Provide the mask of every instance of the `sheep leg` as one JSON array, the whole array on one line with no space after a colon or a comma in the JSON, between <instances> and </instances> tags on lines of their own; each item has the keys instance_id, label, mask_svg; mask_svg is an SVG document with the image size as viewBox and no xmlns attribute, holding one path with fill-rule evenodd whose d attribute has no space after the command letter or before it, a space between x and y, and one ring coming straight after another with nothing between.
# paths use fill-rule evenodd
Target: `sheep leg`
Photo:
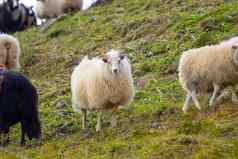
<instances>
[{"instance_id":1,"label":"sheep leg","mask_svg":"<svg viewBox=\"0 0 238 159\"><path fill-rule=\"evenodd\" d=\"M23 125L21 129L22 131L21 142L21 146L24 146L25 144L25 128L24 130Z\"/></svg>"},{"instance_id":2,"label":"sheep leg","mask_svg":"<svg viewBox=\"0 0 238 159\"><path fill-rule=\"evenodd\" d=\"M0 134L0 145L1 147L3 142L2 139L3 133L1 131Z\"/></svg>"},{"instance_id":3,"label":"sheep leg","mask_svg":"<svg viewBox=\"0 0 238 159\"><path fill-rule=\"evenodd\" d=\"M234 89L234 88L231 89L232 95L232 101L234 104L238 104L238 98Z\"/></svg>"},{"instance_id":4,"label":"sheep leg","mask_svg":"<svg viewBox=\"0 0 238 159\"><path fill-rule=\"evenodd\" d=\"M222 93L218 96L216 100L219 102L223 100L227 95L227 92L226 91L222 91Z\"/></svg>"},{"instance_id":5,"label":"sheep leg","mask_svg":"<svg viewBox=\"0 0 238 159\"><path fill-rule=\"evenodd\" d=\"M98 111L97 114L97 119L96 132L102 131L101 130L101 123L102 111Z\"/></svg>"},{"instance_id":6,"label":"sheep leg","mask_svg":"<svg viewBox=\"0 0 238 159\"><path fill-rule=\"evenodd\" d=\"M184 113L186 113L189 107L189 104L191 100L191 95L192 94L188 93L187 94L184 105L183 109L182 109Z\"/></svg>"},{"instance_id":7,"label":"sheep leg","mask_svg":"<svg viewBox=\"0 0 238 159\"><path fill-rule=\"evenodd\" d=\"M113 128L117 127L117 117L116 114L117 116L116 110L117 112L117 108L113 108L112 112L111 121L111 127Z\"/></svg>"},{"instance_id":8,"label":"sheep leg","mask_svg":"<svg viewBox=\"0 0 238 159\"><path fill-rule=\"evenodd\" d=\"M10 141L10 137L9 133L6 133L6 143L8 144Z\"/></svg>"},{"instance_id":9,"label":"sheep leg","mask_svg":"<svg viewBox=\"0 0 238 159\"><path fill-rule=\"evenodd\" d=\"M194 91L192 91L191 94L192 99L195 104L195 107L200 110L201 110L200 104L198 100L197 101L196 92Z\"/></svg>"},{"instance_id":10,"label":"sheep leg","mask_svg":"<svg viewBox=\"0 0 238 159\"><path fill-rule=\"evenodd\" d=\"M209 101L209 106L212 106L214 103L215 99L217 96L217 94L220 89L221 88L217 85L214 85L214 89L211 99Z\"/></svg>"},{"instance_id":11,"label":"sheep leg","mask_svg":"<svg viewBox=\"0 0 238 159\"><path fill-rule=\"evenodd\" d=\"M86 127L87 114L87 110L85 109L81 109L82 113L82 129L85 129Z\"/></svg>"},{"instance_id":12,"label":"sheep leg","mask_svg":"<svg viewBox=\"0 0 238 159\"><path fill-rule=\"evenodd\" d=\"M10 140L9 133L8 132L4 132L3 135L3 139L2 146L6 146L9 142Z\"/></svg>"},{"instance_id":13,"label":"sheep leg","mask_svg":"<svg viewBox=\"0 0 238 159\"><path fill-rule=\"evenodd\" d=\"M4 146L5 142L5 135L3 131L1 134L0 132L0 146L4 147L5 145Z\"/></svg>"},{"instance_id":14,"label":"sheep leg","mask_svg":"<svg viewBox=\"0 0 238 159\"><path fill-rule=\"evenodd\" d=\"M3 134L3 140L2 145L5 146L10 142L10 138L9 131L10 131L9 127L8 127L4 129Z\"/></svg>"}]
</instances>

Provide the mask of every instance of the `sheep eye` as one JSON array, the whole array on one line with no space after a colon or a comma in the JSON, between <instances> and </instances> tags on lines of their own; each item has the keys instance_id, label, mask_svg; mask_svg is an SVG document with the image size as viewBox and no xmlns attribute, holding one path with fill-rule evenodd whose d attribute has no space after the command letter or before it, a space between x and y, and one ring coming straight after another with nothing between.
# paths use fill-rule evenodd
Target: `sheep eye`
<instances>
[{"instance_id":1,"label":"sheep eye","mask_svg":"<svg viewBox=\"0 0 238 159\"><path fill-rule=\"evenodd\" d=\"M102 61L105 63L109 63L108 59L106 58L102 58Z\"/></svg>"}]
</instances>

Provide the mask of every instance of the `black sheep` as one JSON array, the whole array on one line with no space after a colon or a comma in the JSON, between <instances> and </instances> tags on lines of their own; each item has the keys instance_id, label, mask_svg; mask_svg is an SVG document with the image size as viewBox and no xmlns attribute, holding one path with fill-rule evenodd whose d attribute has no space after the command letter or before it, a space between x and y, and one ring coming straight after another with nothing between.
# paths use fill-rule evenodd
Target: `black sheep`
<instances>
[{"instance_id":1,"label":"black sheep","mask_svg":"<svg viewBox=\"0 0 238 159\"><path fill-rule=\"evenodd\" d=\"M25 145L25 135L27 135L30 141L33 138L40 139L41 135L41 130L40 121L38 115L38 110L37 105L38 101L38 97L36 89L26 77L19 73L10 71L0 70L0 86L1 84L0 93L0 139L2 145L5 145L9 143L9 131L11 126L20 123L21 125L22 136L21 139L21 145ZM4 139L1 138L2 135Z\"/></svg>"},{"instance_id":2,"label":"black sheep","mask_svg":"<svg viewBox=\"0 0 238 159\"><path fill-rule=\"evenodd\" d=\"M28 7L23 4L19 3L19 0L7 0L0 4L0 32L7 33L12 33L17 31L21 31L28 28L29 27L38 25L36 23L36 16L32 8L33 7Z\"/></svg>"}]
</instances>

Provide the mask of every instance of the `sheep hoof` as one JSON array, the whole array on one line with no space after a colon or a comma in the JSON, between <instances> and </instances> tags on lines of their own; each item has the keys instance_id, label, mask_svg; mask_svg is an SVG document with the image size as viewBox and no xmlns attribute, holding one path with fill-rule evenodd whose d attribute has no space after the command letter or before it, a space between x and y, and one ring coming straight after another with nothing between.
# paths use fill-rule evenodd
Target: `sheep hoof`
<instances>
[{"instance_id":1,"label":"sheep hoof","mask_svg":"<svg viewBox=\"0 0 238 159\"><path fill-rule=\"evenodd\" d=\"M3 141L0 145L1 147L5 147L11 142L9 140L5 140L7 141Z\"/></svg>"},{"instance_id":2,"label":"sheep hoof","mask_svg":"<svg viewBox=\"0 0 238 159\"><path fill-rule=\"evenodd\" d=\"M97 124L96 127L96 132L100 132L101 130L101 124Z\"/></svg>"},{"instance_id":3,"label":"sheep hoof","mask_svg":"<svg viewBox=\"0 0 238 159\"><path fill-rule=\"evenodd\" d=\"M200 106L198 107L196 107L200 112L202 109Z\"/></svg>"},{"instance_id":4,"label":"sheep hoof","mask_svg":"<svg viewBox=\"0 0 238 159\"><path fill-rule=\"evenodd\" d=\"M232 99L232 103L238 105L238 99Z\"/></svg>"},{"instance_id":5,"label":"sheep hoof","mask_svg":"<svg viewBox=\"0 0 238 159\"><path fill-rule=\"evenodd\" d=\"M183 110L184 114L188 114L187 113L188 110L186 108L182 108L182 112Z\"/></svg>"},{"instance_id":6,"label":"sheep hoof","mask_svg":"<svg viewBox=\"0 0 238 159\"><path fill-rule=\"evenodd\" d=\"M209 107L211 108L216 106L217 104L217 102L212 102L214 103L209 103Z\"/></svg>"},{"instance_id":7,"label":"sheep hoof","mask_svg":"<svg viewBox=\"0 0 238 159\"><path fill-rule=\"evenodd\" d=\"M115 116L114 115L111 119L111 126L112 128L116 128L117 126L117 120Z\"/></svg>"},{"instance_id":8,"label":"sheep hoof","mask_svg":"<svg viewBox=\"0 0 238 159\"><path fill-rule=\"evenodd\" d=\"M96 130L96 132L100 132L101 130L102 129L97 127Z\"/></svg>"},{"instance_id":9,"label":"sheep hoof","mask_svg":"<svg viewBox=\"0 0 238 159\"><path fill-rule=\"evenodd\" d=\"M117 126L117 121L112 121L111 123L111 127L114 128L118 127Z\"/></svg>"}]
</instances>

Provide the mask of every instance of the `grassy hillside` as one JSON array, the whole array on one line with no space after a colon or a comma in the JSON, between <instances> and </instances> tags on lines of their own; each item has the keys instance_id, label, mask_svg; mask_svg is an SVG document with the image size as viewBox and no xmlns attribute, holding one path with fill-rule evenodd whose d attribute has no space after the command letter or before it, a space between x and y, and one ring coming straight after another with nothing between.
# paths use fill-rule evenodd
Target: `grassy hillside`
<instances>
[{"instance_id":1,"label":"grassy hillside","mask_svg":"<svg viewBox=\"0 0 238 159\"><path fill-rule=\"evenodd\" d=\"M4 148L0 148L0 159L55 159L159 159L183 159L187 158L202 159L235 159L238 155L238 106L233 104L228 100L214 110L208 110L206 99L202 100L203 111L198 112L193 106L187 115L183 114L181 110L184 98L184 92L178 83L176 69L179 57L182 51L192 48L215 43L238 33L238 0L115 0L112 4L92 8L84 12L69 15L49 28L45 33L40 32L38 27L15 35L19 38L22 48L21 64L23 73L29 77L37 87L40 95L40 114L43 130L43 142L41 146L25 147L19 147L20 134L19 125L12 129L11 137L12 141L10 145ZM135 99L129 106L122 109L118 112L119 124L118 128L112 129L109 124L110 113L105 115L102 133L95 133L96 114L91 113L89 117L89 129L85 131L81 130L80 114L74 113L71 107L69 82L73 66L85 55L93 56L102 54L110 48L118 48L128 53L133 65L133 71L136 87Z\"/></svg>"}]
</instances>

